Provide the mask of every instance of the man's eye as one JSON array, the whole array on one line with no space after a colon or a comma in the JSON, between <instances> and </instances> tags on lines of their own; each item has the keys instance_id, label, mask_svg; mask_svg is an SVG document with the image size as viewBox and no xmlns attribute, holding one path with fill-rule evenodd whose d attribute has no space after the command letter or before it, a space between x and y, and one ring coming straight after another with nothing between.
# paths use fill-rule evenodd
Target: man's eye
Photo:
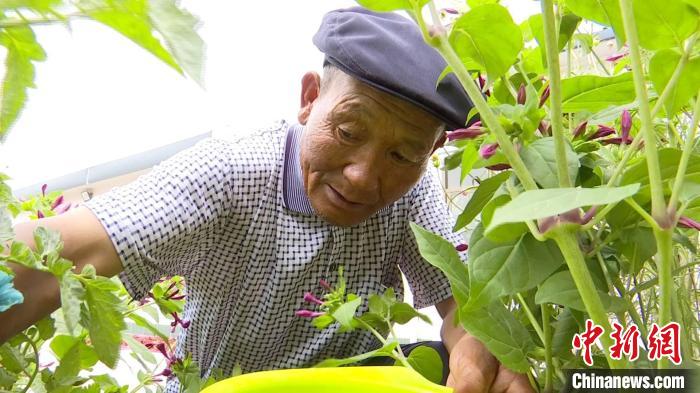
<instances>
[{"instance_id":1,"label":"man's eye","mask_svg":"<svg viewBox=\"0 0 700 393\"><path fill-rule=\"evenodd\" d=\"M353 140L354 138L354 137L353 133L347 130L342 128L338 128L338 132L341 137L348 140Z\"/></svg>"},{"instance_id":2,"label":"man's eye","mask_svg":"<svg viewBox=\"0 0 700 393\"><path fill-rule=\"evenodd\" d=\"M407 158L405 156L398 152L393 152L392 155L394 158L396 160L401 163L412 163L414 162Z\"/></svg>"}]
</instances>

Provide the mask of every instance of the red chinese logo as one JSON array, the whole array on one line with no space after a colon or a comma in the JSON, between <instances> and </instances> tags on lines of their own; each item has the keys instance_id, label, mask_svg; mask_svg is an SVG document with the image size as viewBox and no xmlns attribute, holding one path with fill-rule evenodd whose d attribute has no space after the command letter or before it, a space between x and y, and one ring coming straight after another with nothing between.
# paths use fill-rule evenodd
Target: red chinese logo
<instances>
[{"instance_id":1,"label":"red chinese logo","mask_svg":"<svg viewBox=\"0 0 700 393\"><path fill-rule=\"evenodd\" d=\"M618 360L622 358L622 354L627 355L630 361L636 360L639 356L639 341L640 333L637 326L633 324L623 333L623 326L616 322L613 323L614 332L610 334L615 343L609 348L612 358Z\"/></svg>"},{"instance_id":2,"label":"red chinese logo","mask_svg":"<svg viewBox=\"0 0 700 393\"><path fill-rule=\"evenodd\" d=\"M582 350L584 361L588 366L592 366L593 364L591 349L590 347L596 342L598 338L603 332L603 328L593 324L592 320L588 319L586 322L586 329L583 333L574 335L572 342L573 348L578 350Z\"/></svg>"},{"instance_id":3,"label":"red chinese logo","mask_svg":"<svg viewBox=\"0 0 700 393\"><path fill-rule=\"evenodd\" d=\"M652 328L649 333L648 340L649 346L648 359L651 361L658 360L664 357L666 357L671 360L674 364L678 365L681 363L680 346L680 325L674 321L661 328L655 323L652 324Z\"/></svg>"}]
</instances>

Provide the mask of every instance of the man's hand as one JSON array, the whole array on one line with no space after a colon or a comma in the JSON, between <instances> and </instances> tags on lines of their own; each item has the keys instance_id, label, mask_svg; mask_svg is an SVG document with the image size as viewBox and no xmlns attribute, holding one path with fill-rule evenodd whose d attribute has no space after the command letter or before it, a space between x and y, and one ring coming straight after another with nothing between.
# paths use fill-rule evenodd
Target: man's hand
<instances>
[{"instance_id":1,"label":"man's hand","mask_svg":"<svg viewBox=\"0 0 700 393\"><path fill-rule=\"evenodd\" d=\"M449 366L450 372L447 381L447 386L452 387L455 393L522 393L534 392L526 376L512 371L503 366L488 350L482 343L464 331L460 325L455 326L454 317L457 306L453 298L449 298L435 306L443 319L441 334L443 342L450 354Z\"/></svg>"},{"instance_id":2,"label":"man's hand","mask_svg":"<svg viewBox=\"0 0 700 393\"><path fill-rule=\"evenodd\" d=\"M482 343L466 333L454 346L450 353L450 374L447 380L447 386L452 387L455 393L521 393L534 392L526 376L512 371L501 365L498 361L486 348Z\"/></svg>"}]
</instances>

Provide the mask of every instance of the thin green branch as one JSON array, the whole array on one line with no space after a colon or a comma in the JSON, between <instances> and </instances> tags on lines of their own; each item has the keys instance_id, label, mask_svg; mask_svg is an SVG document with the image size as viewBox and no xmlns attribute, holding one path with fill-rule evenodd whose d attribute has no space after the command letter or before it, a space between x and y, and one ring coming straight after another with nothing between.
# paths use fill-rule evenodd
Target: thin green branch
<instances>
[{"instance_id":1,"label":"thin green branch","mask_svg":"<svg viewBox=\"0 0 700 393\"><path fill-rule=\"evenodd\" d=\"M672 192L669 201L668 210L670 214L674 214L677 206L678 200L687 169L690 157L693 151L693 144L692 142L695 138L700 117L700 96L696 100L691 124L681 157L676 175L673 185Z\"/></svg>"},{"instance_id":2,"label":"thin green branch","mask_svg":"<svg viewBox=\"0 0 700 393\"><path fill-rule=\"evenodd\" d=\"M603 219L607 214L609 212L616 206L617 206L618 202L617 202L606 205L602 210L595 214L595 216L589 222L582 226L582 230L587 230L591 229ZM590 209L598 207L596 206L592 206Z\"/></svg>"},{"instance_id":3,"label":"thin green branch","mask_svg":"<svg viewBox=\"0 0 700 393\"><path fill-rule=\"evenodd\" d=\"M29 391L38 373L39 369L39 353L35 342L24 333L20 333L29 344L34 352L34 369L26 385L21 393L25 393Z\"/></svg>"},{"instance_id":4,"label":"thin green branch","mask_svg":"<svg viewBox=\"0 0 700 393\"><path fill-rule=\"evenodd\" d=\"M652 216L664 226L668 225L665 202L657 149L646 86L646 80L642 63L636 24L632 8L631 0L619 0L625 34L628 41L630 61L639 111L638 111L641 122L641 133L643 133L646 144L645 152L647 160L648 171L652 205Z\"/></svg>"},{"instance_id":5,"label":"thin green branch","mask_svg":"<svg viewBox=\"0 0 700 393\"><path fill-rule=\"evenodd\" d=\"M541 327L536 318L527 304L527 303L520 293L516 293L516 297L521 306L538 336L544 345L545 339L544 333Z\"/></svg>"},{"instance_id":6,"label":"thin green branch","mask_svg":"<svg viewBox=\"0 0 700 393\"><path fill-rule=\"evenodd\" d=\"M644 210L634 199L630 197L623 200L632 207L654 230L661 230L658 224L651 215Z\"/></svg>"},{"instance_id":7,"label":"thin green branch","mask_svg":"<svg viewBox=\"0 0 700 393\"><path fill-rule=\"evenodd\" d=\"M552 344L551 340L552 336L550 322L550 310L548 304L542 304L541 309L543 325L544 342L545 350L545 392L551 392L553 385L553 373L554 367L552 361Z\"/></svg>"},{"instance_id":8,"label":"thin green branch","mask_svg":"<svg viewBox=\"0 0 700 393\"><path fill-rule=\"evenodd\" d=\"M568 167L566 157L566 139L564 135L563 123L560 67L559 58L558 41L553 4L553 0L541 0L541 5L543 17L543 22L547 63L548 68L550 92L550 114L552 130L554 139L557 173L560 187L565 188L572 187L571 180L568 173Z\"/></svg>"}]
</instances>

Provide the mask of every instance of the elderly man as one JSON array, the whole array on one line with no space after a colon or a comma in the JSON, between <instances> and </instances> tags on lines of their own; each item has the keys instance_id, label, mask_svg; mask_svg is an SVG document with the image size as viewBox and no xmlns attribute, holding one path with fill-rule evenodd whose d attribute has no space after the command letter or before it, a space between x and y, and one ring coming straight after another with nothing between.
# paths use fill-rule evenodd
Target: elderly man
<instances>
[{"instance_id":1,"label":"elderly man","mask_svg":"<svg viewBox=\"0 0 700 393\"><path fill-rule=\"evenodd\" d=\"M66 214L17 227L18 238L32 244L31 233L36 224L59 230L65 243L63 255L80 266L91 263L102 276L119 274L133 298L142 298L163 275L183 275L187 282L188 296L184 314L192 325L178 337L178 353L190 352L204 370L218 368L228 373L238 363L244 371L309 366L327 357L344 357L377 347L377 341L368 331L337 333L337 327L318 331L308 321L294 316L294 311L303 307L302 292L316 288L319 278L334 282L338 264L344 266L349 290L364 297L393 286L401 296L400 268L411 284L416 308L435 305L443 319L442 338L449 355L449 384L459 392L529 392L527 379L500 366L483 345L452 323L455 306L446 277L421 258L408 224L413 221L457 243L439 182L424 170L445 129L464 126L471 104L453 75L435 84L446 63L426 44L412 22L393 13L378 14L355 8L328 13L313 41L326 56L323 77L312 71L303 76L298 124L282 123L233 143L210 139L169 159L132 184L107 193ZM52 278L18 268L15 284L25 295L25 302L0 316L0 341L60 306L56 282Z\"/></svg>"}]
</instances>

